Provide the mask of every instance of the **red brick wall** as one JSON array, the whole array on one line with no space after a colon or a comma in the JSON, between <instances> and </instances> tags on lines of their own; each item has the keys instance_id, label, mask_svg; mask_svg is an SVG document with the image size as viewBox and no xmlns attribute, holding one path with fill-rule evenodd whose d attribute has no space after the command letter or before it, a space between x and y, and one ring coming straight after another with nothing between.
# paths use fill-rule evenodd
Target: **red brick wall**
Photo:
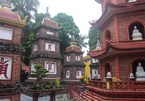
<instances>
[{"instance_id":1,"label":"red brick wall","mask_svg":"<svg viewBox=\"0 0 145 101\"><path fill-rule=\"evenodd\" d=\"M124 56L120 56L119 59L120 63L119 61L119 72L120 70L119 75L121 80L128 80L129 79L129 75L132 71L132 63L136 60L141 59L145 59L145 55L141 55L135 54L134 55Z\"/></svg>"},{"instance_id":2,"label":"red brick wall","mask_svg":"<svg viewBox=\"0 0 145 101\"><path fill-rule=\"evenodd\" d=\"M10 83L11 84L16 82L20 82L20 77L21 63L21 55L5 54L0 54L0 56L12 57L12 71L11 80L6 80L4 82L4 80L0 82L5 83Z\"/></svg>"},{"instance_id":3,"label":"red brick wall","mask_svg":"<svg viewBox=\"0 0 145 101\"><path fill-rule=\"evenodd\" d=\"M22 32L22 29L20 28L15 27L6 25L1 26L3 25L0 25L0 27L3 27L13 29L13 36L12 41L2 40L0 38L0 41L5 42L12 42L16 44L20 44L21 43L21 39L22 35L21 36ZM5 33L0 33L0 35L4 34Z\"/></svg>"},{"instance_id":4,"label":"red brick wall","mask_svg":"<svg viewBox=\"0 0 145 101\"><path fill-rule=\"evenodd\" d=\"M105 27L101 30L101 44L103 49L106 48L106 37L107 31L110 31L111 40L115 40L116 39L115 36L114 23L114 19L113 19L108 23L107 23Z\"/></svg>"},{"instance_id":5,"label":"red brick wall","mask_svg":"<svg viewBox=\"0 0 145 101\"><path fill-rule=\"evenodd\" d=\"M106 59L100 61L101 65L101 69L100 67L101 71L100 70L101 74L100 72L102 78L105 78L105 74L106 76L105 71L105 66L108 62L110 65L110 71L113 77L114 75L115 77L115 57L110 57Z\"/></svg>"},{"instance_id":6,"label":"red brick wall","mask_svg":"<svg viewBox=\"0 0 145 101\"><path fill-rule=\"evenodd\" d=\"M145 55L140 55L136 54L132 55L123 55L123 54L120 56L118 56L118 60L119 60L118 64L119 74L119 79L123 80L124 81L129 80L129 76L132 71L132 63L136 60L140 59L144 59L145 61ZM115 67L115 56L111 56L113 57L109 57L106 59L104 59L100 61L101 65L101 77L104 78L105 76L105 64L108 63L109 63L111 68L110 67L112 75L112 76L116 77L115 72L116 74L117 67Z\"/></svg>"},{"instance_id":7,"label":"red brick wall","mask_svg":"<svg viewBox=\"0 0 145 101\"><path fill-rule=\"evenodd\" d=\"M128 31L129 25L133 23L134 22L139 22L143 24L145 27L145 14L141 11L139 11L135 13L131 13L119 15L118 15L117 19L118 17L118 25L119 37L119 41L126 41L130 40L129 37L129 32Z\"/></svg>"}]
</instances>

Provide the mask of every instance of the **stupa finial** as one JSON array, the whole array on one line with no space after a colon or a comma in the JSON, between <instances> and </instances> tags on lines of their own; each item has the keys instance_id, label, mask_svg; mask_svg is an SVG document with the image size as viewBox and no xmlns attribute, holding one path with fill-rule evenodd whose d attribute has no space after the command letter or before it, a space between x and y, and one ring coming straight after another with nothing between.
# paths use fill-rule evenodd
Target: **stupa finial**
<instances>
[{"instance_id":1,"label":"stupa finial","mask_svg":"<svg viewBox=\"0 0 145 101\"><path fill-rule=\"evenodd\" d=\"M46 7L46 10L45 17L50 18L49 9L49 7Z\"/></svg>"},{"instance_id":2,"label":"stupa finial","mask_svg":"<svg viewBox=\"0 0 145 101\"><path fill-rule=\"evenodd\" d=\"M71 35L71 43L69 44L73 45L77 45L76 41L75 40L74 35Z\"/></svg>"}]
</instances>

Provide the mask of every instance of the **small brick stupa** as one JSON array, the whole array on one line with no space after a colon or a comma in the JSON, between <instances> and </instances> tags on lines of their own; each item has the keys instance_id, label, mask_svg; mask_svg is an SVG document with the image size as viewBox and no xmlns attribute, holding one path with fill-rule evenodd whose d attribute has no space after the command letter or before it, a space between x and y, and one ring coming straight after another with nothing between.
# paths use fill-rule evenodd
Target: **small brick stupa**
<instances>
[{"instance_id":1,"label":"small brick stupa","mask_svg":"<svg viewBox=\"0 0 145 101\"><path fill-rule=\"evenodd\" d=\"M35 31L35 37L32 44L32 53L30 57L30 65L31 67L30 72L33 71L35 71L34 67L36 64L40 64L46 68L49 72L47 77L44 78L46 81L52 79L61 79L61 73L62 67L61 63L60 46L60 41L58 33L59 28L57 23L50 18L50 15L47 8L46 14L45 16L40 23L36 26ZM36 79L32 77L29 77L28 81L32 81Z\"/></svg>"},{"instance_id":2,"label":"small brick stupa","mask_svg":"<svg viewBox=\"0 0 145 101\"><path fill-rule=\"evenodd\" d=\"M78 44L72 39L72 40L69 47L66 48L64 61L63 70L63 82L66 83L79 83L80 81L80 76L84 76L84 69L85 65L83 64L82 57L83 53L80 47L76 45Z\"/></svg>"}]
</instances>

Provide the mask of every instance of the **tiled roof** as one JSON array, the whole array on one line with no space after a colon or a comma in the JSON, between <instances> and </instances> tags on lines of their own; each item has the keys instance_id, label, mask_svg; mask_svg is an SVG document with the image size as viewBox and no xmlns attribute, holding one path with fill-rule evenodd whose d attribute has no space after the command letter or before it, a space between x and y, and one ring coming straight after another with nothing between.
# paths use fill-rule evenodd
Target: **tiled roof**
<instances>
[{"instance_id":1,"label":"tiled roof","mask_svg":"<svg viewBox=\"0 0 145 101\"><path fill-rule=\"evenodd\" d=\"M90 51L89 54L89 55L93 57L95 56L99 57L98 56L102 55L107 52L108 49L111 48L117 49L120 50L128 50L141 49L145 49L145 40L141 40L139 41L131 41L117 42L110 42L112 41L108 42L108 43L106 48L99 51L95 50Z\"/></svg>"},{"instance_id":2,"label":"tiled roof","mask_svg":"<svg viewBox=\"0 0 145 101\"><path fill-rule=\"evenodd\" d=\"M26 25L26 18L23 20L22 21L18 13L12 11L10 8L6 7L2 7L1 9L0 7L0 22L11 24L16 26L23 27Z\"/></svg>"},{"instance_id":3,"label":"tiled roof","mask_svg":"<svg viewBox=\"0 0 145 101\"><path fill-rule=\"evenodd\" d=\"M70 47L67 47L65 52L82 52L80 47L79 47L75 45L71 45Z\"/></svg>"},{"instance_id":4,"label":"tiled roof","mask_svg":"<svg viewBox=\"0 0 145 101\"><path fill-rule=\"evenodd\" d=\"M41 24L47 27L50 27L55 29L59 29L59 27L57 23L49 18L46 18L46 17L42 20Z\"/></svg>"},{"instance_id":5,"label":"tiled roof","mask_svg":"<svg viewBox=\"0 0 145 101\"><path fill-rule=\"evenodd\" d=\"M134 41L120 42L118 43L114 42L110 42L109 46L110 44L110 48L111 47L119 49L136 49L145 48L145 41L143 40L139 40L141 41Z\"/></svg>"}]
</instances>

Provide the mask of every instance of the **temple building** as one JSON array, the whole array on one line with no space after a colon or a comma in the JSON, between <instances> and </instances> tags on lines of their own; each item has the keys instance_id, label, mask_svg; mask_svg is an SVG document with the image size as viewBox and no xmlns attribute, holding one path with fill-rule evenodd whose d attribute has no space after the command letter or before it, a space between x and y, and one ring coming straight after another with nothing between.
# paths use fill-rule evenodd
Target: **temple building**
<instances>
[{"instance_id":1,"label":"temple building","mask_svg":"<svg viewBox=\"0 0 145 101\"><path fill-rule=\"evenodd\" d=\"M82 59L83 52L82 52L80 47L76 45L78 44L72 39L72 40L69 47L66 48L64 61L63 68L63 82L66 83L80 83L80 76L84 76L84 65Z\"/></svg>"},{"instance_id":2,"label":"temple building","mask_svg":"<svg viewBox=\"0 0 145 101\"><path fill-rule=\"evenodd\" d=\"M11 7L10 4L11 4L10 0L0 0L0 1L2 4L2 6L0 8L0 101L19 101L20 97L20 92L19 88L16 88L18 84L19 81L20 83L20 77L21 63L21 58L23 51L23 49L20 44L21 44L21 40L23 37L24 36L23 29L24 28L26 24L26 20L21 20L19 14L15 12L12 11L10 7Z\"/></svg>"},{"instance_id":3,"label":"temple building","mask_svg":"<svg viewBox=\"0 0 145 101\"><path fill-rule=\"evenodd\" d=\"M35 30L35 37L32 44L32 53L30 57L30 64L31 68L30 71L35 71L34 67L36 64L40 64L46 68L49 72L47 77L43 78L46 80L51 79L61 79L62 66L61 63L60 46L60 42L61 40L59 39L58 32L59 28L57 23L55 21L51 20L50 15L47 8L45 17L42 20L36 27ZM31 77L27 78L29 79L28 81L34 80L36 78Z\"/></svg>"},{"instance_id":4,"label":"temple building","mask_svg":"<svg viewBox=\"0 0 145 101\"><path fill-rule=\"evenodd\" d=\"M95 50L89 51L89 55L93 58L99 59L100 65L100 69L99 74L102 79L96 80L91 80L88 85L85 86L86 90L81 94L81 98L82 97L88 101L124 101L122 100L131 101L144 101L145 99L145 44L145 12L144 14L145 6L145 1L143 0L94 0L97 2L101 4L102 6L102 16L97 20L90 22L93 26L101 30L101 45Z\"/></svg>"},{"instance_id":5,"label":"temple building","mask_svg":"<svg viewBox=\"0 0 145 101\"><path fill-rule=\"evenodd\" d=\"M145 8L143 7L145 2L140 0L105 0L95 0L98 2L102 4L102 9L103 13L101 17L98 21L92 22L91 24L101 30L101 45L100 50L94 50L90 52L90 55L94 58L98 58L100 61L100 73L102 78L106 77L107 72L110 71L112 75L112 76L124 81L129 80L129 76L132 72L136 79L138 75L136 75L138 63L142 63L141 64L145 70L145 47L144 42L145 44L144 38L145 40L144 22L145 24L144 17L145 15L143 11Z\"/></svg>"}]
</instances>

